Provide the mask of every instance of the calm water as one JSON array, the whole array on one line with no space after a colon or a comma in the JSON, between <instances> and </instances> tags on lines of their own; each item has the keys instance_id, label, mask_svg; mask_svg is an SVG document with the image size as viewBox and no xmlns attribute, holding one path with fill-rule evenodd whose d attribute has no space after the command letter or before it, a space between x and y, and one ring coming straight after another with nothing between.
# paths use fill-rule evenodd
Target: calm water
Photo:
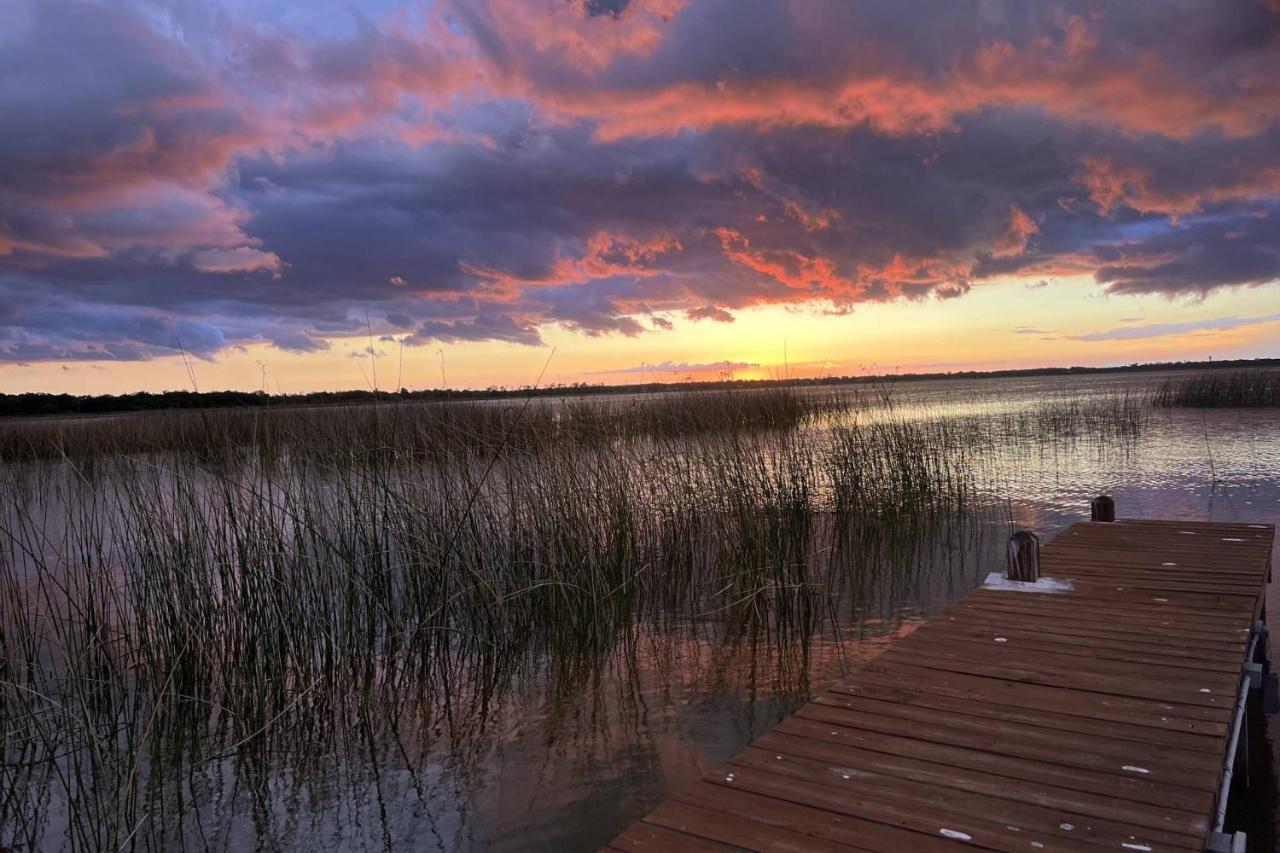
<instances>
[{"instance_id":1,"label":"calm water","mask_svg":"<svg viewBox=\"0 0 1280 853\"><path fill-rule=\"evenodd\" d=\"M544 671L493 691L457 684L450 702L424 711L410 696L358 735L326 729L327 709L318 698L304 695L293 708L289 739L247 764L232 754L185 768L187 793L201 805L186 808L169 790L151 790L150 818L166 821L189 849L592 850L664 798L737 752L801 702L816 686L846 674L927 616L971 590L987 572L998 569L1010 527L1030 529L1047 538L1088 514L1088 500L1101 493L1114 495L1120 516L1280 523L1280 429L1274 411L1159 410L1135 442L1054 440L1011 448L986 460L971 515L965 524L931 532L881 567L860 577L813 631L800 636L720 613L674 614L668 622L638 626L576 668L557 657ZM901 416L975 417L1145 388L1162 377L1116 375L1103 377L904 383L888 390ZM57 796L47 807L48 849L60 849ZM176 760L168 754L148 757L148 765Z\"/></svg>"}]
</instances>

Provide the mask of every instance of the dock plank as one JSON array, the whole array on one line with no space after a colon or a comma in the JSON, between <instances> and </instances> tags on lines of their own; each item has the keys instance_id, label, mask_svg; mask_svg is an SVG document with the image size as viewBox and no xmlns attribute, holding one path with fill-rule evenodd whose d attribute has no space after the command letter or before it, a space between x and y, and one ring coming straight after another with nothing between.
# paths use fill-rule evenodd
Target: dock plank
<instances>
[{"instance_id":1,"label":"dock plank","mask_svg":"<svg viewBox=\"0 0 1280 853\"><path fill-rule=\"evenodd\" d=\"M1203 850L1210 829L1246 650L1270 575L1274 527L1244 523L1127 521L1076 524L1042 547L1041 574L1072 581L1071 591L1045 594L981 588L950 606L847 678L818 692L811 701L713 773L665 802L609 843L612 850L933 851L969 847L1003 851L1120 849Z\"/></svg>"},{"instance_id":2,"label":"dock plank","mask_svg":"<svg viewBox=\"0 0 1280 853\"><path fill-rule=\"evenodd\" d=\"M1142 766L1149 771L1144 777L1175 781L1179 784L1213 790L1203 777L1219 769L1218 755L1162 745L1138 744L1128 740L1034 726L1003 731L998 742L986 742L980 739L992 733L991 721L938 710L924 709L833 693L820 696L778 728L794 720L810 719L859 726L865 729L902 732L902 736L922 739L936 745L948 745L979 751L985 755L1010 756L1051 762L1064 766L1124 776L1123 766L1135 763L1135 755L1143 755ZM898 721L895 730L877 719L885 717Z\"/></svg>"},{"instance_id":3,"label":"dock plank","mask_svg":"<svg viewBox=\"0 0 1280 853\"><path fill-rule=\"evenodd\" d=\"M1185 769L1143 757L1143 763L1149 774L1126 774L1118 762L1085 770L1068 761L1059 763L1057 755L1047 756L1042 753L1035 761L1020 756L1016 750L996 751L971 746L959 747L928 740L928 732L921 732L921 740L907 736L910 727L901 728L896 735L887 735L876 729L864 729L837 716L821 718L794 717L777 726L772 733L792 735L830 743L837 743L906 758L913 758L962 769L1032 782L1041 782L1070 790L1104 794L1114 799L1195 812L1207 806L1213 792L1189 787L1200 783Z\"/></svg>"}]
</instances>

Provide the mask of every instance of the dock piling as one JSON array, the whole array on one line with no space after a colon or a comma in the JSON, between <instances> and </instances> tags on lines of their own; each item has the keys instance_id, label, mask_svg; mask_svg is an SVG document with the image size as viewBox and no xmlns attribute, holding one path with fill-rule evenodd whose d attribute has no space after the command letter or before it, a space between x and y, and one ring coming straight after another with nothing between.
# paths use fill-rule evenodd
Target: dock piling
<instances>
[{"instance_id":1,"label":"dock piling","mask_svg":"<svg viewBox=\"0 0 1280 853\"><path fill-rule=\"evenodd\" d=\"M1091 521L1096 522L1115 522L1115 501L1109 496L1105 495L1101 495L1091 500Z\"/></svg>"},{"instance_id":2,"label":"dock piling","mask_svg":"<svg viewBox=\"0 0 1280 853\"><path fill-rule=\"evenodd\" d=\"M1027 531L1017 531L1010 537L1006 575L1007 580L1035 583L1039 578L1040 549L1038 537L1034 533Z\"/></svg>"}]
</instances>

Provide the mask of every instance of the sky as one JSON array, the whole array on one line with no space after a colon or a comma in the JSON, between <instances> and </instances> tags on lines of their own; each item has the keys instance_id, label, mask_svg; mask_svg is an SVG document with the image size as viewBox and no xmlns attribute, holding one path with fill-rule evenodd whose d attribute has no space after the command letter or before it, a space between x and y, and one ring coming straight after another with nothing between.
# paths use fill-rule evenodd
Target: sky
<instances>
[{"instance_id":1,"label":"sky","mask_svg":"<svg viewBox=\"0 0 1280 853\"><path fill-rule=\"evenodd\" d=\"M114 393L185 388L302 391L836 375L1280 356L1280 0L1037 3L1026 0L790 0L0 0L0 392Z\"/></svg>"}]
</instances>

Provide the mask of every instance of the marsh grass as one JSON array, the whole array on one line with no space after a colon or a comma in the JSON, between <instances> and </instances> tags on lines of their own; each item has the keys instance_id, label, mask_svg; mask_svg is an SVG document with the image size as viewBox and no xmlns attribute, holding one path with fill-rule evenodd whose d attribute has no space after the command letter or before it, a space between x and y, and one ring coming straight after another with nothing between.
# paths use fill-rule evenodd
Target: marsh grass
<instances>
[{"instance_id":1,"label":"marsh grass","mask_svg":"<svg viewBox=\"0 0 1280 853\"><path fill-rule=\"evenodd\" d=\"M1280 370L1254 370L1212 371L1184 377L1166 379L1156 390L1153 396L1153 404L1158 407L1216 408L1221 407L1280 407Z\"/></svg>"},{"instance_id":2,"label":"marsh grass","mask_svg":"<svg viewBox=\"0 0 1280 853\"><path fill-rule=\"evenodd\" d=\"M1040 444L1108 434L1134 438L1143 420L1127 398L972 419L905 418L886 402L806 396L782 391L522 404L419 404L289 412L185 413L10 425L0 435L7 475L0 487L0 712L4 722L0 844L93 850L232 845L225 804L235 802L263 834L303 800L331 815L313 779L367 792L377 844L392 846L387 765L400 767L417 803L465 802L491 739L487 720L530 685L567 705L598 700L605 681L633 715L645 713L633 681L640 636L664 639L644 654L676 656L694 640L719 648L766 646L775 677L795 686L814 636L835 634L893 591L918 587L941 562L963 561L992 518L980 499L994 450L1011 439ZM423 773L425 740L450 744L444 776Z\"/></svg>"},{"instance_id":3,"label":"marsh grass","mask_svg":"<svg viewBox=\"0 0 1280 853\"><path fill-rule=\"evenodd\" d=\"M447 403L415 402L360 406L164 411L127 415L0 420L0 461L14 461L104 458L123 454L174 453L209 460L224 458L239 462L248 450L270 459L290 447L294 453L331 458L384 453L419 456L540 445L551 439L595 443L649 436L675 436L727 429L758 430L794 428L813 416L845 405L838 399L783 388L738 392L681 393L592 398L562 398Z\"/></svg>"}]
</instances>

